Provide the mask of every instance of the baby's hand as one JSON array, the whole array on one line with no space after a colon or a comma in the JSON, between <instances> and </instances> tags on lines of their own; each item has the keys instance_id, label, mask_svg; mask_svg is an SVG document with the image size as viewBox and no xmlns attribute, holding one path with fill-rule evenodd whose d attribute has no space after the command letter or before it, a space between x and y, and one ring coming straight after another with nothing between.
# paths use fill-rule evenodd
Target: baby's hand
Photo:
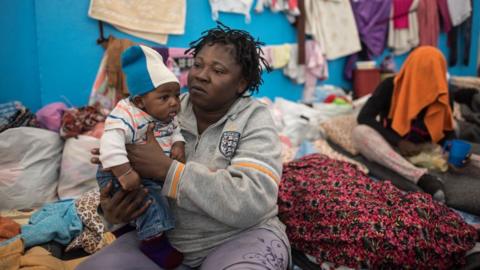
<instances>
[{"instance_id":1,"label":"baby's hand","mask_svg":"<svg viewBox=\"0 0 480 270\"><path fill-rule=\"evenodd\" d=\"M132 170L123 175L119 177L118 178L119 182L123 189L129 191L134 190L140 187L141 181L141 179L139 175L135 170L131 169Z\"/></svg>"},{"instance_id":2,"label":"baby's hand","mask_svg":"<svg viewBox=\"0 0 480 270\"><path fill-rule=\"evenodd\" d=\"M185 163L185 143L180 141L174 143L171 149L171 153L170 157L173 159L174 159L183 163Z\"/></svg>"}]
</instances>

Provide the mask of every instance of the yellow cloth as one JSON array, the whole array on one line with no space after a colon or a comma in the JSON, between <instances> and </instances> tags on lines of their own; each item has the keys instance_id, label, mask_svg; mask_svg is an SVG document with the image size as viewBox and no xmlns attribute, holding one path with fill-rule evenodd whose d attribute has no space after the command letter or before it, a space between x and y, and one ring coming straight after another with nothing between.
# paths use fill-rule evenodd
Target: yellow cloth
<instances>
[{"instance_id":1,"label":"yellow cloth","mask_svg":"<svg viewBox=\"0 0 480 270\"><path fill-rule=\"evenodd\" d=\"M407 158L410 162L418 167L426 168L430 170L437 170L445 173L448 169L448 165L447 161L444 157L442 148L438 145L434 144L428 144L426 145L421 145L422 150L419 154Z\"/></svg>"},{"instance_id":2,"label":"yellow cloth","mask_svg":"<svg viewBox=\"0 0 480 270\"><path fill-rule=\"evenodd\" d=\"M286 66L290 59L290 55L291 45L287 44L283 44L285 45L277 45L271 46L273 59L272 63L272 67L273 69L277 69L282 68Z\"/></svg>"},{"instance_id":3,"label":"yellow cloth","mask_svg":"<svg viewBox=\"0 0 480 270\"><path fill-rule=\"evenodd\" d=\"M137 1L121 1L99 0L91 0L88 13L90 17L110 23L116 27L121 31L162 44L167 43L167 34L184 34L186 11L186 0L145 0L140 3Z\"/></svg>"},{"instance_id":4,"label":"yellow cloth","mask_svg":"<svg viewBox=\"0 0 480 270\"><path fill-rule=\"evenodd\" d=\"M86 257L76 259L67 261L63 261L51 255L51 253L41 247L34 247L30 249L24 254L24 247L23 242L20 238L4 246L0 246L0 269L5 270L15 270L19 269L26 270L74 270L76 266L82 262Z\"/></svg>"},{"instance_id":5,"label":"yellow cloth","mask_svg":"<svg viewBox=\"0 0 480 270\"><path fill-rule=\"evenodd\" d=\"M5 270L16 270L20 268L20 259L23 254L24 246L23 247L23 242L19 237L16 241L12 242L7 245L3 246L0 246L0 269Z\"/></svg>"},{"instance_id":6,"label":"yellow cloth","mask_svg":"<svg viewBox=\"0 0 480 270\"><path fill-rule=\"evenodd\" d=\"M25 255L20 258L20 269L43 270L66 270L66 267L62 261L52 256L48 251L41 247L33 247L26 252Z\"/></svg>"},{"instance_id":7,"label":"yellow cloth","mask_svg":"<svg viewBox=\"0 0 480 270\"><path fill-rule=\"evenodd\" d=\"M168 35L164 34L150 33L151 32L139 31L131 30L127 28L117 25L112 25L120 31L143 39L155 42L161 44L167 44L168 40Z\"/></svg>"},{"instance_id":8,"label":"yellow cloth","mask_svg":"<svg viewBox=\"0 0 480 270\"><path fill-rule=\"evenodd\" d=\"M445 58L439 50L434 47L428 46L423 46L416 49L408 56L399 73L394 80L394 89L388 118L392 119L392 129L396 131L399 135L404 136L410 131L411 123L424 108L428 107L424 118L424 122L433 142L437 142L444 137L444 131L453 130L453 121L452 112L449 103L448 87L446 78L447 70Z\"/></svg>"},{"instance_id":9,"label":"yellow cloth","mask_svg":"<svg viewBox=\"0 0 480 270\"><path fill-rule=\"evenodd\" d=\"M41 247L34 247L30 249L24 254L24 247L21 238L18 239L4 246L0 246L0 270L16 270L20 269L27 270L73 270L84 260L89 256L66 261L63 261L55 257L47 250ZM111 233L105 233L103 237L105 242L109 244L115 240L115 236Z\"/></svg>"}]
</instances>

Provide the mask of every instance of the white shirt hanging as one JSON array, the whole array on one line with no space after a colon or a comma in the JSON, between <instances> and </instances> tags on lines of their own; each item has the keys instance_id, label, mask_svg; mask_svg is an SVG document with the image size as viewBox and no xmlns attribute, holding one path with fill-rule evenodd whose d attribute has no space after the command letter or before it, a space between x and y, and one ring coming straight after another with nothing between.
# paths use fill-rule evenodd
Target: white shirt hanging
<instances>
[{"instance_id":1,"label":"white shirt hanging","mask_svg":"<svg viewBox=\"0 0 480 270\"><path fill-rule=\"evenodd\" d=\"M250 10L253 4L253 0L209 0L211 6L212 12L212 16L213 20L218 20L219 16L219 12L226 12L242 14L246 16L245 23L249 23L251 19L250 14Z\"/></svg>"}]
</instances>

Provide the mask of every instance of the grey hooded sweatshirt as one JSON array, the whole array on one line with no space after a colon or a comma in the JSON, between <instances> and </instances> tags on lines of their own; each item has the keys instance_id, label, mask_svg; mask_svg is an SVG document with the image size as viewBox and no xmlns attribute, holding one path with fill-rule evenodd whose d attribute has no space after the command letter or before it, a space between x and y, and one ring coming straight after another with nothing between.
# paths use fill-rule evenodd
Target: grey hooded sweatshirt
<instances>
[{"instance_id":1,"label":"grey hooded sweatshirt","mask_svg":"<svg viewBox=\"0 0 480 270\"><path fill-rule=\"evenodd\" d=\"M194 267L200 265L207 255L216 247L245 231L258 228L264 228L274 233L289 247L285 227L277 217L277 195L282 172L281 145L270 113L266 106L250 98L239 98L219 121L209 127L199 136L197 125L188 94L181 96L182 110L178 117L185 141L186 165L174 160L167 174L162 191L169 199L176 221L175 228L167 233L170 242L185 255L184 264Z\"/></svg>"}]
</instances>

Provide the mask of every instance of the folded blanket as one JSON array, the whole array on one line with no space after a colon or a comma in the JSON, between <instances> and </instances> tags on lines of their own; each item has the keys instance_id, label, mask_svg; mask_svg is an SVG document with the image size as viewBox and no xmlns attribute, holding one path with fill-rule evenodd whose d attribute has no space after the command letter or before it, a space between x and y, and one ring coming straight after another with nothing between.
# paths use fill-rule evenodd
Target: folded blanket
<instances>
[{"instance_id":1,"label":"folded blanket","mask_svg":"<svg viewBox=\"0 0 480 270\"><path fill-rule=\"evenodd\" d=\"M139 4L135 1L119 1L97 0L91 0L88 14L90 17L110 23L120 30L139 37L163 44L167 43L167 34L184 34L186 11L186 0L180 0L171 1L167 0L146 0Z\"/></svg>"}]
</instances>

